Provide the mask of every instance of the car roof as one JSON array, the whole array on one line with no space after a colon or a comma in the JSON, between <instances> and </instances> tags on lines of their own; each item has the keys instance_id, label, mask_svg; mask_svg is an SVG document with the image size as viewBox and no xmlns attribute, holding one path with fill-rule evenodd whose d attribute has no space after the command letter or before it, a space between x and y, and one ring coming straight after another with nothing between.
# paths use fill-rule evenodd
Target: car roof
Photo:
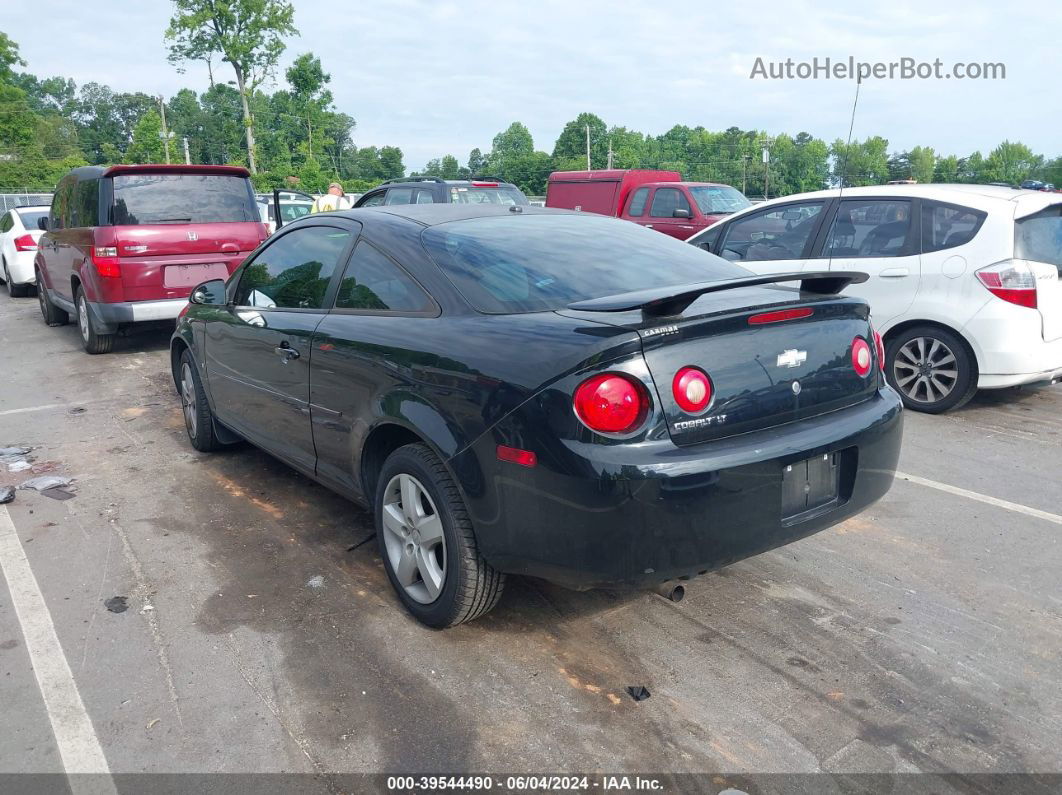
<instances>
[{"instance_id":1,"label":"car roof","mask_svg":"<svg viewBox=\"0 0 1062 795\"><path fill-rule=\"evenodd\" d=\"M119 164L110 166L102 165L85 166L73 169L68 174L74 175L79 181L103 177L108 177L122 174L153 173L183 173L225 175L248 177L250 172L245 168L238 166L216 165L160 164Z\"/></svg>"},{"instance_id":2,"label":"car roof","mask_svg":"<svg viewBox=\"0 0 1062 795\"><path fill-rule=\"evenodd\" d=\"M441 203L439 204L409 204L367 207L336 211L327 213L331 217L343 217L360 221L377 214L384 214L401 218L426 226L468 219L516 215L589 215L595 217L606 217L569 210L518 205ZM321 215L303 217L320 219ZM520 207L516 212L509 207Z\"/></svg>"},{"instance_id":3,"label":"car roof","mask_svg":"<svg viewBox=\"0 0 1062 795\"><path fill-rule=\"evenodd\" d=\"M929 198L944 201L955 201L964 196L972 196L1005 201L1019 201L1025 197L1037 195L1044 192L1006 186L977 184L926 183L928 184L901 184L852 187L836 188L819 191L790 195L769 200L758 205L762 206L796 200L820 198L835 198L841 195L852 198L864 196L888 196Z\"/></svg>"},{"instance_id":4,"label":"car roof","mask_svg":"<svg viewBox=\"0 0 1062 795\"><path fill-rule=\"evenodd\" d=\"M11 211L23 211L27 210L34 211L50 211L50 205L19 205L8 208Z\"/></svg>"}]
</instances>

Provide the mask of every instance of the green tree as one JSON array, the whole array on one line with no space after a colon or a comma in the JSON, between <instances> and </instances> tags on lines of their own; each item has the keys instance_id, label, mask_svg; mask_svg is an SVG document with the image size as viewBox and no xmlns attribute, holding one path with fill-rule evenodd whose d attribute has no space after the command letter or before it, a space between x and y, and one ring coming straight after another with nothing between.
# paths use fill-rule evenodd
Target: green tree
<instances>
[{"instance_id":1,"label":"green tree","mask_svg":"<svg viewBox=\"0 0 1062 795\"><path fill-rule=\"evenodd\" d=\"M1004 141L991 152L985 161L983 175L983 180L989 182L1004 182L1016 185L1037 173L1043 167L1043 157L1035 154L1025 145L1019 142Z\"/></svg>"},{"instance_id":2,"label":"green tree","mask_svg":"<svg viewBox=\"0 0 1062 795\"><path fill-rule=\"evenodd\" d=\"M911 178L916 180L920 183L931 183L934 178L936 159L935 151L929 147L917 146L908 153L908 159L910 164Z\"/></svg>"},{"instance_id":3,"label":"green tree","mask_svg":"<svg viewBox=\"0 0 1062 795\"><path fill-rule=\"evenodd\" d=\"M934 169L932 181L938 183L955 183L960 181L959 168L959 160L957 156L953 155L938 157Z\"/></svg>"},{"instance_id":4,"label":"green tree","mask_svg":"<svg viewBox=\"0 0 1062 795\"><path fill-rule=\"evenodd\" d=\"M607 158L607 126L601 118L591 113L581 113L578 117L566 124L556 142L552 155L555 160L565 162L567 168L571 168L573 163L577 158L581 158L581 165L575 166L574 170L586 170L586 155L587 127L589 127L591 158L591 168L604 168Z\"/></svg>"},{"instance_id":5,"label":"green tree","mask_svg":"<svg viewBox=\"0 0 1062 795\"><path fill-rule=\"evenodd\" d=\"M175 10L164 38L170 42L170 60L175 63L191 60L207 60L216 55L232 65L242 106L245 130L248 166L252 173L256 172L254 122L250 107L250 99L258 86L272 71L285 47L281 37L298 33L293 23L294 7L286 0L174 0Z\"/></svg>"},{"instance_id":6,"label":"green tree","mask_svg":"<svg viewBox=\"0 0 1062 795\"><path fill-rule=\"evenodd\" d=\"M161 118L159 113L153 109L145 113L134 128L132 140L125 154L125 162L130 163L162 163L164 158L164 148L161 136L162 130Z\"/></svg>"},{"instance_id":7,"label":"green tree","mask_svg":"<svg viewBox=\"0 0 1062 795\"><path fill-rule=\"evenodd\" d=\"M833 159L832 180L838 185L847 187L883 184L889 180L888 155L888 140L879 136L872 136L861 142L856 140L849 145L838 138L831 147L830 153Z\"/></svg>"},{"instance_id":8,"label":"green tree","mask_svg":"<svg viewBox=\"0 0 1062 795\"><path fill-rule=\"evenodd\" d=\"M477 175L483 173L486 166L486 159L479 148L474 148L469 155L467 168L471 175Z\"/></svg>"}]
</instances>

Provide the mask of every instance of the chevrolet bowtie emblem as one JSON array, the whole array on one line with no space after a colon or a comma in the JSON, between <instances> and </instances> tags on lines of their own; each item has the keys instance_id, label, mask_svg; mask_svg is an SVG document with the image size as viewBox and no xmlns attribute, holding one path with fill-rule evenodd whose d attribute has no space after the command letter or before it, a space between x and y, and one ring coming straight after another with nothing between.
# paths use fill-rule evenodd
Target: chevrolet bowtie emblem
<instances>
[{"instance_id":1,"label":"chevrolet bowtie emblem","mask_svg":"<svg viewBox=\"0 0 1062 795\"><path fill-rule=\"evenodd\" d=\"M778 367L783 367L794 368L799 366L805 362L807 358L807 352L794 349L789 349L778 355L776 363Z\"/></svg>"}]
</instances>

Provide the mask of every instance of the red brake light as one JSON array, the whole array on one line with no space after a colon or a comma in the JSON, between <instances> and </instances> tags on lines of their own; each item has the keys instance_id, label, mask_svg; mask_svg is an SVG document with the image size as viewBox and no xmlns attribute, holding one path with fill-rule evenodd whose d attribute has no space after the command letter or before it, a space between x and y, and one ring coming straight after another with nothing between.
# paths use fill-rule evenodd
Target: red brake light
<instances>
[{"instance_id":1,"label":"red brake light","mask_svg":"<svg viewBox=\"0 0 1062 795\"><path fill-rule=\"evenodd\" d=\"M981 283L994 295L1005 301L1021 306L1034 309L1038 307L1037 296L1037 284L1036 275L1024 260L1005 260L978 270L975 274Z\"/></svg>"},{"instance_id":2,"label":"red brake light","mask_svg":"<svg viewBox=\"0 0 1062 795\"><path fill-rule=\"evenodd\" d=\"M712 383L708 375L697 367L683 367L674 376L672 384L674 399L681 409L688 413L698 413L704 410L711 402L713 395Z\"/></svg>"},{"instance_id":3,"label":"red brake light","mask_svg":"<svg viewBox=\"0 0 1062 795\"><path fill-rule=\"evenodd\" d=\"M30 234L25 234L14 239L15 250L20 252L29 251L33 251L37 249L37 244L32 235Z\"/></svg>"},{"instance_id":4,"label":"red brake light","mask_svg":"<svg viewBox=\"0 0 1062 795\"><path fill-rule=\"evenodd\" d=\"M803 318L811 316L815 310L809 308L801 308L762 313L749 317L748 322L751 325L757 325L774 323Z\"/></svg>"},{"instance_id":5,"label":"red brake light","mask_svg":"<svg viewBox=\"0 0 1062 795\"><path fill-rule=\"evenodd\" d=\"M498 187L500 183L494 182L485 182L473 181L470 185L477 187Z\"/></svg>"},{"instance_id":6,"label":"red brake light","mask_svg":"<svg viewBox=\"0 0 1062 795\"><path fill-rule=\"evenodd\" d=\"M534 467L537 462L537 457L534 452L511 447L503 445L498 445L496 453L499 460L515 463L527 467Z\"/></svg>"},{"instance_id":7,"label":"red brake light","mask_svg":"<svg viewBox=\"0 0 1062 795\"><path fill-rule=\"evenodd\" d=\"M116 247L105 247L97 246L92 249L91 259L98 273L101 277L112 278L120 278L121 274L117 249Z\"/></svg>"},{"instance_id":8,"label":"red brake light","mask_svg":"<svg viewBox=\"0 0 1062 795\"><path fill-rule=\"evenodd\" d=\"M885 369L885 350L882 336L874 329L875 347L877 355L879 367L883 372Z\"/></svg>"},{"instance_id":9,"label":"red brake light","mask_svg":"<svg viewBox=\"0 0 1062 795\"><path fill-rule=\"evenodd\" d=\"M573 403L576 414L581 421L592 430L604 433L626 433L635 429L645 420L649 406L648 396L645 387L626 376L612 373L594 376L583 382L575 391Z\"/></svg>"},{"instance_id":10,"label":"red brake light","mask_svg":"<svg viewBox=\"0 0 1062 795\"><path fill-rule=\"evenodd\" d=\"M864 377L870 373L872 364L872 358L869 345L866 340L861 337L855 337L852 343L851 352L851 359L853 367L859 376Z\"/></svg>"}]
</instances>

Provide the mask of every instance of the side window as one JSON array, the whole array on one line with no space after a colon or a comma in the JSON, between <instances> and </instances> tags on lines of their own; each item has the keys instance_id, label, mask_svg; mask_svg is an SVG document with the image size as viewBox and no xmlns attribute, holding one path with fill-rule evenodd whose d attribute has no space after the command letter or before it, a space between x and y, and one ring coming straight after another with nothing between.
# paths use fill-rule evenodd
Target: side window
<instances>
[{"instance_id":1,"label":"side window","mask_svg":"<svg viewBox=\"0 0 1062 795\"><path fill-rule=\"evenodd\" d=\"M731 261L763 261L801 258L811 235L817 224L823 207L823 202L809 202L796 205L788 205L752 213L731 221L725 235L721 255Z\"/></svg>"},{"instance_id":2,"label":"side window","mask_svg":"<svg viewBox=\"0 0 1062 795\"><path fill-rule=\"evenodd\" d=\"M429 204L434 203L434 194L429 190L420 189L416 191L416 196L415 203L420 204Z\"/></svg>"},{"instance_id":3,"label":"side window","mask_svg":"<svg viewBox=\"0 0 1062 795\"><path fill-rule=\"evenodd\" d=\"M403 205L412 203L412 197L413 189L409 188L393 188L388 190L384 205Z\"/></svg>"},{"instance_id":4,"label":"side window","mask_svg":"<svg viewBox=\"0 0 1062 795\"><path fill-rule=\"evenodd\" d=\"M647 201L649 192L649 188L643 187L636 190L631 199L629 207L628 214L633 217L638 217L643 215Z\"/></svg>"},{"instance_id":5,"label":"side window","mask_svg":"<svg viewBox=\"0 0 1062 795\"><path fill-rule=\"evenodd\" d=\"M91 227L99 225L99 180L90 179L77 182L74 192L70 222L71 226L80 227Z\"/></svg>"},{"instance_id":6,"label":"side window","mask_svg":"<svg viewBox=\"0 0 1062 795\"><path fill-rule=\"evenodd\" d=\"M371 244L360 241L348 262L335 302L335 308L371 311L420 312L430 309L432 304L426 293L400 268Z\"/></svg>"},{"instance_id":7,"label":"side window","mask_svg":"<svg viewBox=\"0 0 1062 795\"><path fill-rule=\"evenodd\" d=\"M673 218L675 209L682 209L690 214L690 206L686 197L680 190L673 188L658 188L654 195L650 211L650 216L656 218Z\"/></svg>"},{"instance_id":8,"label":"side window","mask_svg":"<svg viewBox=\"0 0 1062 795\"><path fill-rule=\"evenodd\" d=\"M50 212L51 224L52 228L59 229L68 227L69 200L73 189L73 181L71 177L62 181L59 185L54 195Z\"/></svg>"},{"instance_id":9,"label":"side window","mask_svg":"<svg viewBox=\"0 0 1062 795\"><path fill-rule=\"evenodd\" d=\"M921 250L926 253L954 247L970 242L978 232L986 217L986 213L969 208L923 200L922 207Z\"/></svg>"},{"instance_id":10,"label":"side window","mask_svg":"<svg viewBox=\"0 0 1062 795\"><path fill-rule=\"evenodd\" d=\"M386 193L386 191L381 191L371 195L361 203L360 207L366 207L379 206L384 204Z\"/></svg>"},{"instance_id":11,"label":"side window","mask_svg":"<svg viewBox=\"0 0 1062 795\"><path fill-rule=\"evenodd\" d=\"M0 218L0 233L4 233L11 230L13 223L10 211Z\"/></svg>"},{"instance_id":12,"label":"side window","mask_svg":"<svg viewBox=\"0 0 1062 795\"><path fill-rule=\"evenodd\" d=\"M722 225L716 225L707 231L697 236L695 240L690 241L696 246L710 252L723 227Z\"/></svg>"},{"instance_id":13,"label":"side window","mask_svg":"<svg viewBox=\"0 0 1062 795\"><path fill-rule=\"evenodd\" d=\"M834 257L894 257L909 253L906 245L911 228L911 201L904 200L846 200L841 202L830 229L823 252L823 256Z\"/></svg>"},{"instance_id":14,"label":"side window","mask_svg":"<svg viewBox=\"0 0 1062 795\"><path fill-rule=\"evenodd\" d=\"M257 257L243 269L234 298L236 306L283 309L288 308L303 309L322 308L325 294L340 257L351 239L351 232L333 226L310 226L297 229L281 236L259 253Z\"/></svg>"}]
</instances>

